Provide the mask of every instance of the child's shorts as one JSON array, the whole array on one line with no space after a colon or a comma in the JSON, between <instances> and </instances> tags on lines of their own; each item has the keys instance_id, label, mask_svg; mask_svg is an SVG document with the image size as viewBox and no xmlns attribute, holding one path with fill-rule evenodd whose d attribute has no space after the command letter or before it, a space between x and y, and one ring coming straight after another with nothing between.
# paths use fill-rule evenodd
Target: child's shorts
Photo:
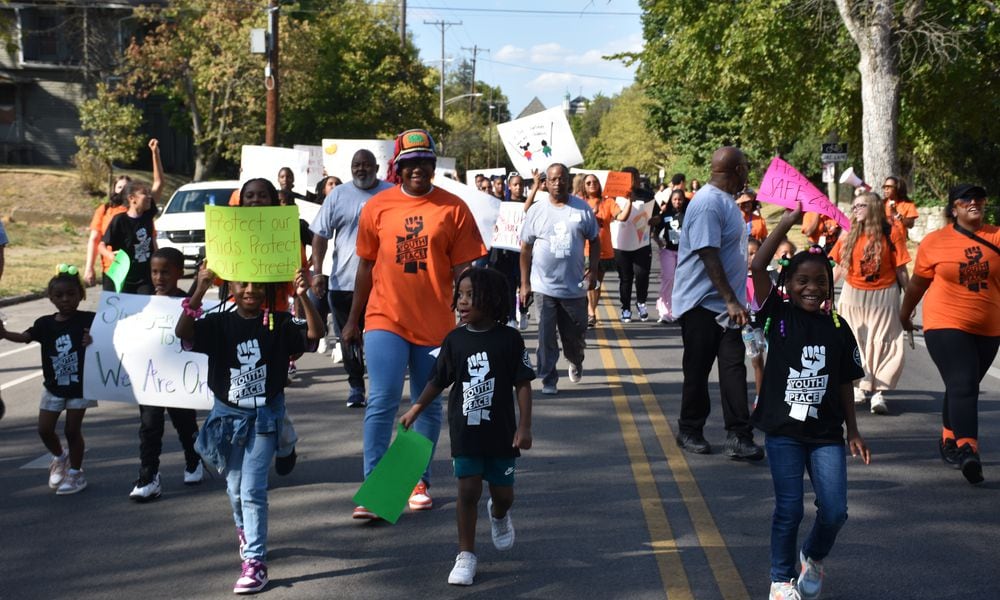
<instances>
[{"instance_id":1,"label":"child's shorts","mask_svg":"<svg viewBox=\"0 0 1000 600\"><path fill-rule=\"evenodd\" d=\"M64 398L56 396L47 390L43 390L40 405L40 410L59 413L67 409L85 409L97 407L98 403L93 400L89 400L82 398Z\"/></svg>"},{"instance_id":2,"label":"child's shorts","mask_svg":"<svg viewBox=\"0 0 1000 600\"><path fill-rule=\"evenodd\" d=\"M514 457L503 458L499 457L473 456L459 456L453 458L453 465L456 478L462 478L478 475L491 484L499 486L513 486L516 461Z\"/></svg>"}]
</instances>

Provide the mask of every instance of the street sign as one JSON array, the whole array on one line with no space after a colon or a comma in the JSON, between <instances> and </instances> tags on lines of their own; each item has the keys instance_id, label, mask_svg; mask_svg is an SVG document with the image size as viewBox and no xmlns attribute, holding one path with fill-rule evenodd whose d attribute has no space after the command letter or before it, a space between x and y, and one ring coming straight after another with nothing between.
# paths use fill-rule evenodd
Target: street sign
<instances>
[{"instance_id":1,"label":"street sign","mask_svg":"<svg viewBox=\"0 0 1000 600\"><path fill-rule=\"evenodd\" d=\"M836 162L847 162L848 143L821 143L821 162L825 163Z\"/></svg>"},{"instance_id":2,"label":"street sign","mask_svg":"<svg viewBox=\"0 0 1000 600\"><path fill-rule=\"evenodd\" d=\"M835 181L835 164L831 162L824 162L822 170L822 182L829 183Z\"/></svg>"}]
</instances>

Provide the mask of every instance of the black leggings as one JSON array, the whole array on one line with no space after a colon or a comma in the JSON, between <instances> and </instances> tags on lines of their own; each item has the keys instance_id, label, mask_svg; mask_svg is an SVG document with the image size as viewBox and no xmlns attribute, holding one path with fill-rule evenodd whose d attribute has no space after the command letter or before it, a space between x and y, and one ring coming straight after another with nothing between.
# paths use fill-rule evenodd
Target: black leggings
<instances>
[{"instance_id":1,"label":"black leggings","mask_svg":"<svg viewBox=\"0 0 1000 600\"><path fill-rule=\"evenodd\" d=\"M614 254L619 276L619 292L621 307L630 309L632 301L632 289L634 280L636 292L636 301L641 304L645 304L647 299L651 262L651 247L647 245L637 250L627 251L615 249Z\"/></svg>"},{"instance_id":2,"label":"black leggings","mask_svg":"<svg viewBox=\"0 0 1000 600\"><path fill-rule=\"evenodd\" d=\"M981 381L989 369L1000 347L1000 336L984 336L971 334L957 329L927 330L924 336L929 353L939 371L945 386L942 414L944 427L953 431L956 439L970 438L978 440L978 401Z\"/></svg>"}]
</instances>

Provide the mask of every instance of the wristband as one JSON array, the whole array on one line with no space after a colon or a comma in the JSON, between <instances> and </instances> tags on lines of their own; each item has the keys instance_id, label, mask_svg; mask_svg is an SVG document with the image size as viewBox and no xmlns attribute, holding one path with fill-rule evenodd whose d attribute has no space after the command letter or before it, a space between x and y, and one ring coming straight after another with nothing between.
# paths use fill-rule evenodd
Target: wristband
<instances>
[{"instance_id":1,"label":"wristband","mask_svg":"<svg viewBox=\"0 0 1000 600\"><path fill-rule=\"evenodd\" d=\"M181 303L183 311L183 314L189 316L193 319L197 319L202 316L204 312L202 308L200 307L193 309L190 306L190 298L184 298Z\"/></svg>"}]
</instances>

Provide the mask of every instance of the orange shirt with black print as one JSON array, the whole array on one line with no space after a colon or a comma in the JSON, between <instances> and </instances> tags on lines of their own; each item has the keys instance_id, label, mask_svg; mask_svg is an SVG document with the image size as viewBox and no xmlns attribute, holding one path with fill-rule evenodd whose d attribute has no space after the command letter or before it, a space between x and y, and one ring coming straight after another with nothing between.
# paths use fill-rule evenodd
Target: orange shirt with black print
<instances>
[{"instance_id":1,"label":"orange shirt with black print","mask_svg":"<svg viewBox=\"0 0 1000 600\"><path fill-rule=\"evenodd\" d=\"M890 227L889 241L883 238L882 243L880 262L873 260L864 260L865 249L870 237L863 233L859 235L854 247L845 280L853 288L863 290L878 290L887 288L897 283L896 269L910 262L911 258L906 245L906 237L902 226L894 222ZM830 258L839 264L843 260L842 251L848 235L843 235L837 241L830 253Z\"/></svg>"},{"instance_id":2,"label":"orange shirt with black print","mask_svg":"<svg viewBox=\"0 0 1000 600\"><path fill-rule=\"evenodd\" d=\"M458 197L436 187L422 197L413 197L403 192L399 185L372 196L361 211L357 239L357 253L360 258L373 261L372 280L373 284L365 315L366 330L387 330L414 344L424 346L439 346L445 337L455 326L455 317L451 308L453 293L453 267L483 257L487 252L472 214L467 205Z\"/></svg>"},{"instance_id":3,"label":"orange shirt with black print","mask_svg":"<svg viewBox=\"0 0 1000 600\"><path fill-rule=\"evenodd\" d=\"M119 214L127 212L128 208L126 205L110 206L103 204L95 210L89 228L98 233L98 239L102 239L112 219ZM105 256L101 255L102 272L107 270L111 263Z\"/></svg>"},{"instance_id":4,"label":"orange shirt with black print","mask_svg":"<svg viewBox=\"0 0 1000 600\"><path fill-rule=\"evenodd\" d=\"M1000 336L1000 255L984 245L956 231L950 224L925 236L919 245L913 274L932 280L923 302L923 322L925 330L956 329L975 335ZM976 234L1000 248L1000 227L985 224Z\"/></svg>"},{"instance_id":5,"label":"orange shirt with black print","mask_svg":"<svg viewBox=\"0 0 1000 600\"><path fill-rule=\"evenodd\" d=\"M600 248L600 259L614 259L614 249L612 245L610 222L620 213L621 209L613 199L607 198L603 198L598 200L588 198L587 202L600 222L599 236ZM590 243L588 239L585 244L585 256L589 256L589 247Z\"/></svg>"},{"instance_id":6,"label":"orange shirt with black print","mask_svg":"<svg viewBox=\"0 0 1000 600\"><path fill-rule=\"evenodd\" d=\"M819 218L820 222L813 233L807 237L812 244L819 244L821 236L825 236L827 244L838 232L840 227L835 219L813 212L808 212L803 215L802 233L805 233L806 229Z\"/></svg>"},{"instance_id":7,"label":"orange shirt with black print","mask_svg":"<svg viewBox=\"0 0 1000 600\"><path fill-rule=\"evenodd\" d=\"M914 203L909 200L895 200L895 208L900 219L907 218L918 218L919 214ZM895 220L893 217L892 212L893 208L888 200L885 204L885 212L887 219L891 222Z\"/></svg>"}]
</instances>

